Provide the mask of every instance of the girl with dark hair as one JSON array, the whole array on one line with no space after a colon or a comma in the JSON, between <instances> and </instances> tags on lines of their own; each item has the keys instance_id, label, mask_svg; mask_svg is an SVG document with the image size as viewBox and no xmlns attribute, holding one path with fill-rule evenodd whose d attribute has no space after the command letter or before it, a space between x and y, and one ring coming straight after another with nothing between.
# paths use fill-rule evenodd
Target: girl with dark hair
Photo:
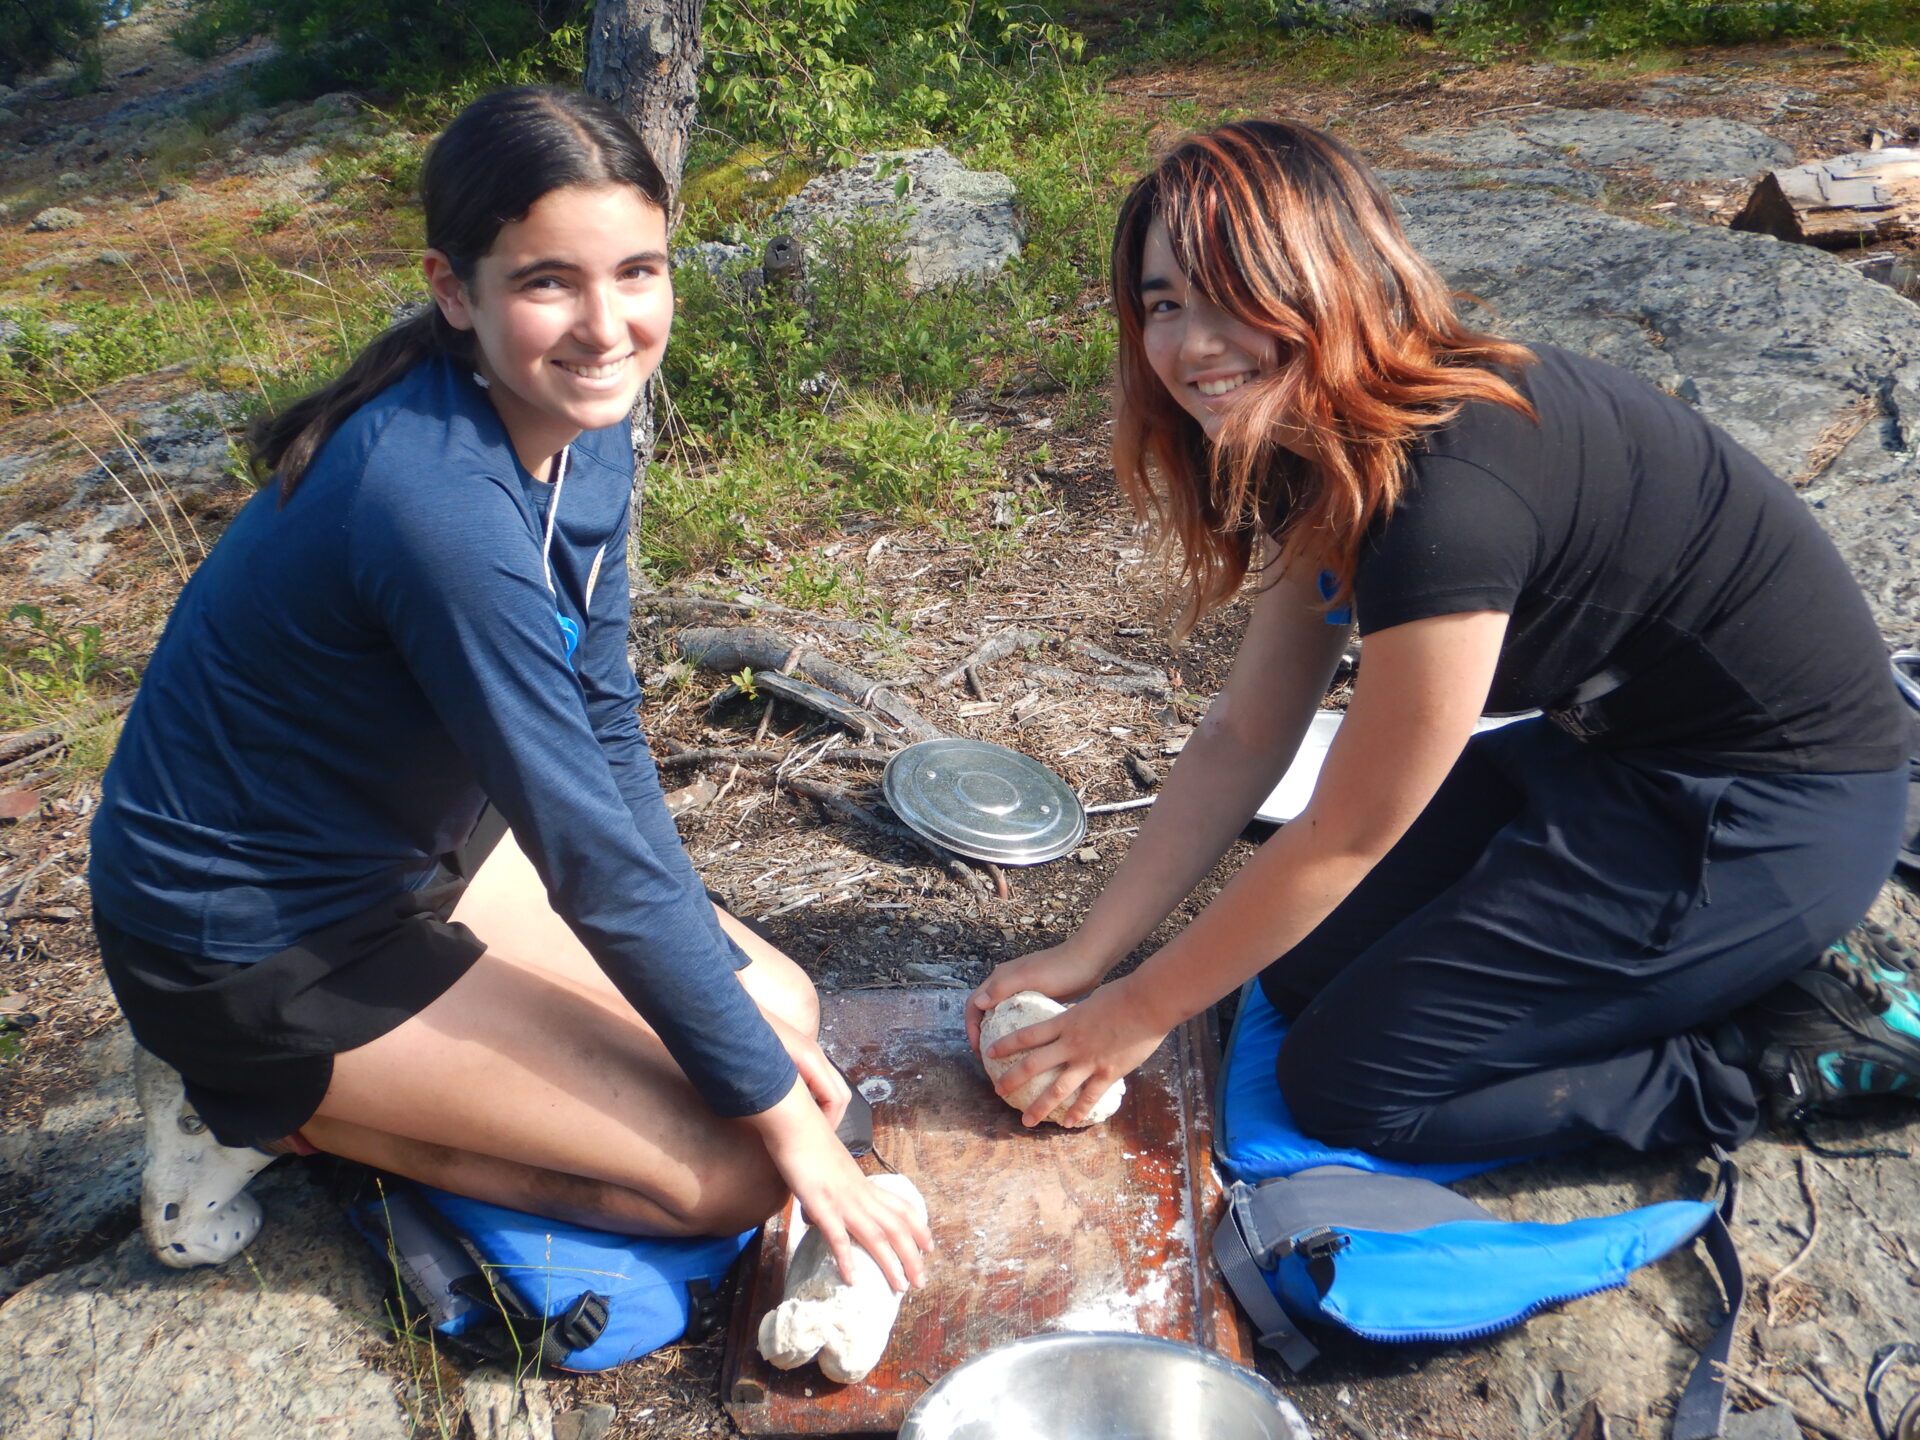
<instances>
[{"instance_id":1,"label":"girl with dark hair","mask_svg":"<svg viewBox=\"0 0 1920 1440\"><path fill-rule=\"evenodd\" d=\"M1025 1053L997 1088L1061 1067L1023 1117L1032 1124L1073 1096L1071 1122L1178 1025L1255 976L1291 1026L1276 1063L1283 1097L1308 1135L1409 1161L1496 1159L1604 1137L1633 1147L1746 1138L1765 1104L1778 1117L1870 1092L1920 1091L1920 1011L1907 978L1834 941L1863 915L1892 864L1904 802L1907 726L1872 619L1844 564L1797 495L1688 407L1605 365L1543 345L1520 346L1465 327L1441 278L1411 249L1374 177L1331 138L1294 124L1234 123L1184 143L1134 188L1119 219L1111 268L1121 336L1113 450L1120 481L1176 549L1188 593L1182 631L1257 574L1259 591L1229 679L1185 749L1123 866L1069 939L998 968L972 999L970 1019L1023 988L1084 1002L995 1046L996 1057ZM1264 844L1191 923L1123 978L1100 983L1209 873L1292 760L1355 626L1367 641L1351 702L1307 809ZM1475 735L1482 711L1546 713Z\"/></svg>"},{"instance_id":2,"label":"girl with dark hair","mask_svg":"<svg viewBox=\"0 0 1920 1440\"><path fill-rule=\"evenodd\" d=\"M862 1245L899 1288L921 1277L925 1223L862 1175L834 1133L852 1097L817 1042L818 1001L799 967L709 902L678 840L636 717L639 691L627 656L627 544L634 460L626 416L663 355L672 316L663 180L639 139L613 109L571 91L522 87L475 101L432 146L423 171L431 309L378 337L339 380L253 428L254 457L278 483L249 502L183 592L149 668L102 789L90 873L103 961L142 1048L135 1071L149 1138L142 1219L157 1256L173 1266L223 1262L251 1240L261 1214L243 1185L278 1152L322 1150L494 1203L618 1232L661 1236L738 1233L796 1194L847 1270Z\"/></svg>"}]
</instances>

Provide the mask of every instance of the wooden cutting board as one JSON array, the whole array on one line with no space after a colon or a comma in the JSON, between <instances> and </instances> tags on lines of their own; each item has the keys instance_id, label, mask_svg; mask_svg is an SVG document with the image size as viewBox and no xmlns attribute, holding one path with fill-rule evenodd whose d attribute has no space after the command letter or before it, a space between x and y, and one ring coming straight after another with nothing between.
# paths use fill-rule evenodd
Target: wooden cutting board
<instances>
[{"instance_id":1,"label":"wooden cutting board","mask_svg":"<svg viewBox=\"0 0 1920 1440\"><path fill-rule=\"evenodd\" d=\"M891 1435L920 1394L959 1363L1006 1341L1054 1331L1126 1331L1191 1342L1245 1364L1252 1353L1245 1327L1207 1254L1206 1242L1223 1200L1211 1159L1211 1098L1218 1046L1205 1016L1184 1025L1131 1077L1120 1111L1107 1124L1076 1132L1045 1124L1030 1132L992 1091L965 1040L963 1005L968 991L948 988L863 989L824 997L823 1043L874 1103L877 1153L917 1184L928 1203L935 1242L927 1287L906 1297L885 1359L863 1383L842 1386L825 1379L813 1364L782 1373L761 1359L755 1341L761 1317L779 1302L792 1240L791 1209L768 1224L738 1293L723 1370L723 1397L739 1429L752 1436Z\"/></svg>"}]
</instances>

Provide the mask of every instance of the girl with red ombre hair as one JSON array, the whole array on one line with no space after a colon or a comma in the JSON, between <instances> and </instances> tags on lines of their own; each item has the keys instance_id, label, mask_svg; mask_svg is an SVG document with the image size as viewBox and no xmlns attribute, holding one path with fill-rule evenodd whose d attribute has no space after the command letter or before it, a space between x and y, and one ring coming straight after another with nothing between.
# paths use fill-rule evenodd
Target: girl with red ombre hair
<instances>
[{"instance_id":1,"label":"girl with red ombre hair","mask_svg":"<svg viewBox=\"0 0 1920 1440\"><path fill-rule=\"evenodd\" d=\"M1184 588L1181 634L1254 578L1253 607L1230 678L1188 743L1124 864L1071 937L996 969L969 1005L970 1030L997 1001L1025 988L1084 1003L998 1043L996 1056L1025 1055L997 1084L1003 1094L1059 1066L1022 1118L1034 1124L1071 1098L1074 1121L1178 1025L1255 977L1291 1026L1276 1063L1284 1100L1309 1136L1413 1162L1517 1156L1604 1137L1634 1147L1747 1138L1765 1106L1780 1118L1920 1076L1920 1005L1835 940L1860 919L1892 865L1904 812L1908 725L1873 620L1845 565L1796 494L1687 405L1591 359L1472 330L1444 281L1410 246L1378 181L1331 137L1288 122L1243 122L1186 141L1135 186L1119 218L1111 269L1121 337L1113 451L1120 483L1169 545ZM1145 943L1221 859L1290 763L1355 630L1367 641L1350 706L1306 811L1266 841L1176 935ZM1482 713L1544 712L1476 734ZM1138 968L1101 983L1136 948Z\"/></svg>"}]
</instances>

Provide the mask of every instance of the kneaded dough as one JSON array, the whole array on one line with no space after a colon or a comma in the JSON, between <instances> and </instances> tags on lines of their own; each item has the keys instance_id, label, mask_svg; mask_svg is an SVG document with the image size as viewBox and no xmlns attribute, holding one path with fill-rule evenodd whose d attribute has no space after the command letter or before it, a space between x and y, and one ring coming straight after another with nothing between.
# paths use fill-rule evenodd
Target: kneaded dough
<instances>
[{"instance_id":1,"label":"kneaded dough","mask_svg":"<svg viewBox=\"0 0 1920 1440\"><path fill-rule=\"evenodd\" d=\"M821 1371L834 1382L853 1383L863 1380L883 1356L903 1295L892 1288L877 1263L858 1245L853 1246L854 1281L850 1284L841 1278L833 1254L816 1230L809 1228L795 1249L788 1265L781 1303L762 1318L757 1345L765 1360L782 1370L793 1369L817 1357ZM867 1176L869 1182L904 1198L924 1221L928 1210L913 1181L895 1173Z\"/></svg>"},{"instance_id":2,"label":"kneaded dough","mask_svg":"<svg viewBox=\"0 0 1920 1440\"><path fill-rule=\"evenodd\" d=\"M1064 1012L1067 1007L1036 991L1021 991L997 1004L981 1026L980 1049L988 1079L996 1081L1022 1058L990 1059L985 1052L1001 1038ZM1012 1108L1023 1111L1053 1083L1059 1072L1057 1068L1033 1077L1017 1090L1003 1097ZM1083 1126L1103 1122L1114 1114L1125 1092L1125 1080L1116 1080L1095 1104ZM1046 1120L1061 1125L1074 1097L1055 1109Z\"/></svg>"}]
</instances>

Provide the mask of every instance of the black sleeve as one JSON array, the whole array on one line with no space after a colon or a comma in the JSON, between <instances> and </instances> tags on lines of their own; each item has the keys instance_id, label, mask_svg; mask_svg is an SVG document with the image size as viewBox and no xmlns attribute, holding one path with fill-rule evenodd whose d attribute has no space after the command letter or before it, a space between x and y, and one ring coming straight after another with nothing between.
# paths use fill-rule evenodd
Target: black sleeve
<instances>
[{"instance_id":1,"label":"black sleeve","mask_svg":"<svg viewBox=\"0 0 1920 1440\"><path fill-rule=\"evenodd\" d=\"M1416 455L1401 503L1363 547L1354 578L1357 626L1362 636L1421 619L1478 611L1511 612L1538 563L1542 529L1532 510L1507 484L1482 467L1450 456Z\"/></svg>"}]
</instances>

